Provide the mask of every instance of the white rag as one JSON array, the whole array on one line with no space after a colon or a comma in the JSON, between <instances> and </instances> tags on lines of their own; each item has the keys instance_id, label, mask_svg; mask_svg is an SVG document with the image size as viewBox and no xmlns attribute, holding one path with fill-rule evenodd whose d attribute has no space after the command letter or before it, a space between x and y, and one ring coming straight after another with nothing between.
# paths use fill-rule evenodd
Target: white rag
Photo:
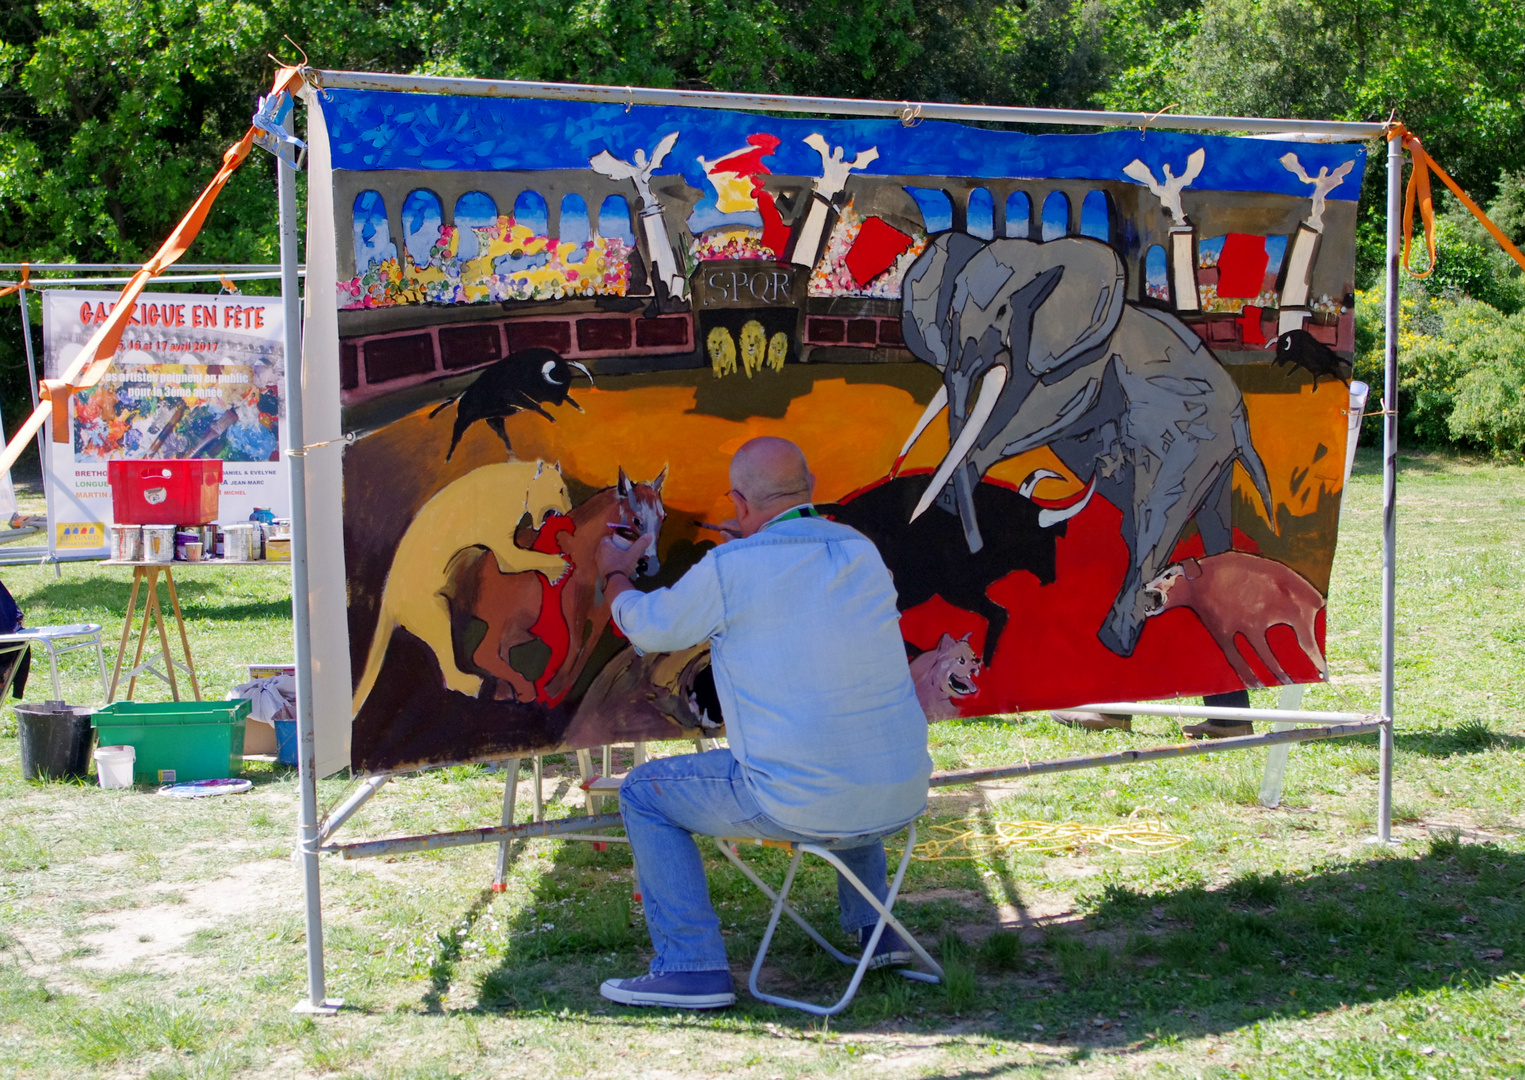
<instances>
[{"instance_id":1,"label":"white rag","mask_svg":"<svg viewBox=\"0 0 1525 1080\"><path fill-rule=\"evenodd\" d=\"M287 674L281 674L254 680L233 688L230 698L249 700L251 704L250 718L271 725L278 720L293 720L296 714L296 688L294 676Z\"/></svg>"}]
</instances>

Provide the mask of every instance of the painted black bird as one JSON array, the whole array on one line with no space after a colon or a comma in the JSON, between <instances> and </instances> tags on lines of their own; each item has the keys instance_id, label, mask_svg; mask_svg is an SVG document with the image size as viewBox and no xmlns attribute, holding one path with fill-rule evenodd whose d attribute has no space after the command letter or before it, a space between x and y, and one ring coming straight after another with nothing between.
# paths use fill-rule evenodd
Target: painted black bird
<instances>
[{"instance_id":1,"label":"painted black bird","mask_svg":"<svg viewBox=\"0 0 1525 1080\"><path fill-rule=\"evenodd\" d=\"M460 394L443 402L429 414L431 419L453 402L457 410L452 439L447 455L448 461L468 428L481 419L497 434L512 455L513 449L505 429L504 418L525 410L533 411L554 422L554 417L542 406L568 404L582 412L569 392L574 369L593 383L591 372L581 363L566 360L552 349L532 348L512 354L488 367Z\"/></svg>"},{"instance_id":2,"label":"painted black bird","mask_svg":"<svg viewBox=\"0 0 1525 1080\"><path fill-rule=\"evenodd\" d=\"M1289 364L1302 368L1313 375L1315 388L1321 378L1326 377L1348 383L1352 375L1352 364L1304 329L1293 329L1280 336L1275 343L1277 352L1273 365Z\"/></svg>"}]
</instances>

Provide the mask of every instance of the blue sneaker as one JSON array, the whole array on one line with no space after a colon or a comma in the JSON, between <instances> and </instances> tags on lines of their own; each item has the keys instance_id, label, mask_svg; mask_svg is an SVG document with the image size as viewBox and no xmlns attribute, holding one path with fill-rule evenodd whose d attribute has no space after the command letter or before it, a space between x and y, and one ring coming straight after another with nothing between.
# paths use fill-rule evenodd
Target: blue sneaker
<instances>
[{"instance_id":1,"label":"blue sneaker","mask_svg":"<svg viewBox=\"0 0 1525 1080\"><path fill-rule=\"evenodd\" d=\"M736 1002L730 970L699 971L643 975L635 978L606 980L600 987L600 996L617 1003L630 1006L660 1006L685 1009L711 1009L728 1007Z\"/></svg>"},{"instance_id":2,"label":"blue sneaker","mask_svg":"<svg viewBox=\"0 0 1525 1080\"><path fill-rule=\"evenodd\" d=\"M912 963L913 955L910 949L892 927L886 926L881 936L869 965L870 969L877 969L889 966L904 966ZM859 929L859 949L866 948L874 929L873 925Z\"/></svg>"}]
</instances>

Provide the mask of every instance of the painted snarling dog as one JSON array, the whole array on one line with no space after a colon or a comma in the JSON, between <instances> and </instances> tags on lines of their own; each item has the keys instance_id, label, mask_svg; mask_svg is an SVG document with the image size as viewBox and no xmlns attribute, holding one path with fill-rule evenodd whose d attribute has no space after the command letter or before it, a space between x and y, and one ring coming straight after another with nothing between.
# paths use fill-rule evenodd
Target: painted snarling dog
<instances>
[{"instance_id":1,"label":"painted snarling dog","mask_svg":"<svg viewBox=\"0 0 1525 1080\"><path fill-rule=\"evenodd\" d=\"M1243 400L1231 378L1194 332L1172 315L1126 302L1124 264L1110 246L1088 237L1067 237L1043 243L1023 239L979 240L961 233L944 233L932 242L906 274L902 297L902 329L908 349L942 373L944 383L902 448L901 461L937 414L947 410L950 446L913 515L933 507L957 516L970 552L978 552L987 543L975 499L975 486L991 467L1006 459L1046 445L1068 469L1121 511L1130 565L1097 637L1118 656L1132 655L1146 616L1144 585L1163 570L1189 521L1195 519L1209 555L1231 549L1232 470L1242 464L1273 521L1274 515L1266 472L1251 442Z\"/></svg>"},{"instance_id":2,"label":"painted snarling dog","mask_svg":"<svg viewBox=\"0 0 1525 1080\"><path fill-rule=\"evenodd\" d=\"M650 543L649 553L638 562L636 576L654 576L660 568L655 548L666 514L660 493L668 470L664 469L652 482L634 483L620 469L616 485L597 492L566 514L549 515L537 529L523 529L517 538L522 547L564 558L569 573L554 583L538 573L504 573L495 560L484 557L460 565L454 603L460 625L475 620L479 629L468 637L470 665L494 677L493 694L497 699L559 703L577 682L610 619L609 603L600 590L594 556L599 541L613 531L620 543Z\"/></svg>"},{"instance_id":3,"label":"painted snarling dog","mask_svg":"<svg viewBox=\"0 0 1525 1080\"><path fill-rule=\"evenodd\" d=\"M1190 608L1213 637L1237 675L1249 688L1263 685L1241 655L1234 639L1242 633L1258 658L1281 684L1293 683L1269 645L1268 632L1276 624L1291 627L1301 650L1325 677L1328 668L1314 630L1317 616L1326 601L1314 586L1294 570L1274 560L1242 552L1232 551L1174 564L1143 587L1147 614L1153 617L1174 608Z\"/></svg>"},{"instance_id":4,"label":"painted snarling dog","mask_svg":"<svg viewBox=\"0 0 1525 1080\"><path fill-rule=\"evenodd\" d=\"M956 640L950 634L944 633L936 646L914 657L910 662L910 669L918 700L929 723L958 718L958 700L978 693L977 680L982 664L970 644L969 633Z\"/></svg>"},{"instance_id":5,"label":"painted snarling dog","mask_svg":"<svg viewBox=\"0 0 1525 1080\"><path fill-rule=\"evenodd\" d=\"M569 568L561 552L532 550L516 542L516 535L526 516L536 529L549 517L570 509L566 487L558 471L541 461L500 463L477 468L443 488L419 509L397 547L385 583L377 623L365 665L353 695L353 709L357 713L374 686L394 632L401 626L422 640L435 654L448 689L474 696L482 686L482 677L457 665L452 633L450 600L453 572L460 551L474 549L501 574L521 576L551 584L562 582Z\"/></svg>"}]
</instances>

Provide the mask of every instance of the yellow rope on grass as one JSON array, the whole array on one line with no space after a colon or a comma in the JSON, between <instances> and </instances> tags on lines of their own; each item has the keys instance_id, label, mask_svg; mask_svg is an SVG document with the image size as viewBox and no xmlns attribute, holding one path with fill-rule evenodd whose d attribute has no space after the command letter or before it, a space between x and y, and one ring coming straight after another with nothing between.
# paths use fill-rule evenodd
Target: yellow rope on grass
<instances>
[{"instance_id":1,"label":"yellow rope on grass","mask_svg":"<svg viewBox=\"0 0 1525 1080\"><path fill-rule=\"evenodd\" d=\"M1074 822L1054 823L1027 820L1012 822L965 818L951 823L931 825L932 837L915 846L914 855L921 861L976 860L1018 849L1039 852L1065 851L1096 845L1127 854L1144 854L1175 849L1189 843L1190 837L1170 831L1153 811L1142 808L1134 811L1124 823L1110 826L1088 825Z\"/></svg>"}]
</instances>

